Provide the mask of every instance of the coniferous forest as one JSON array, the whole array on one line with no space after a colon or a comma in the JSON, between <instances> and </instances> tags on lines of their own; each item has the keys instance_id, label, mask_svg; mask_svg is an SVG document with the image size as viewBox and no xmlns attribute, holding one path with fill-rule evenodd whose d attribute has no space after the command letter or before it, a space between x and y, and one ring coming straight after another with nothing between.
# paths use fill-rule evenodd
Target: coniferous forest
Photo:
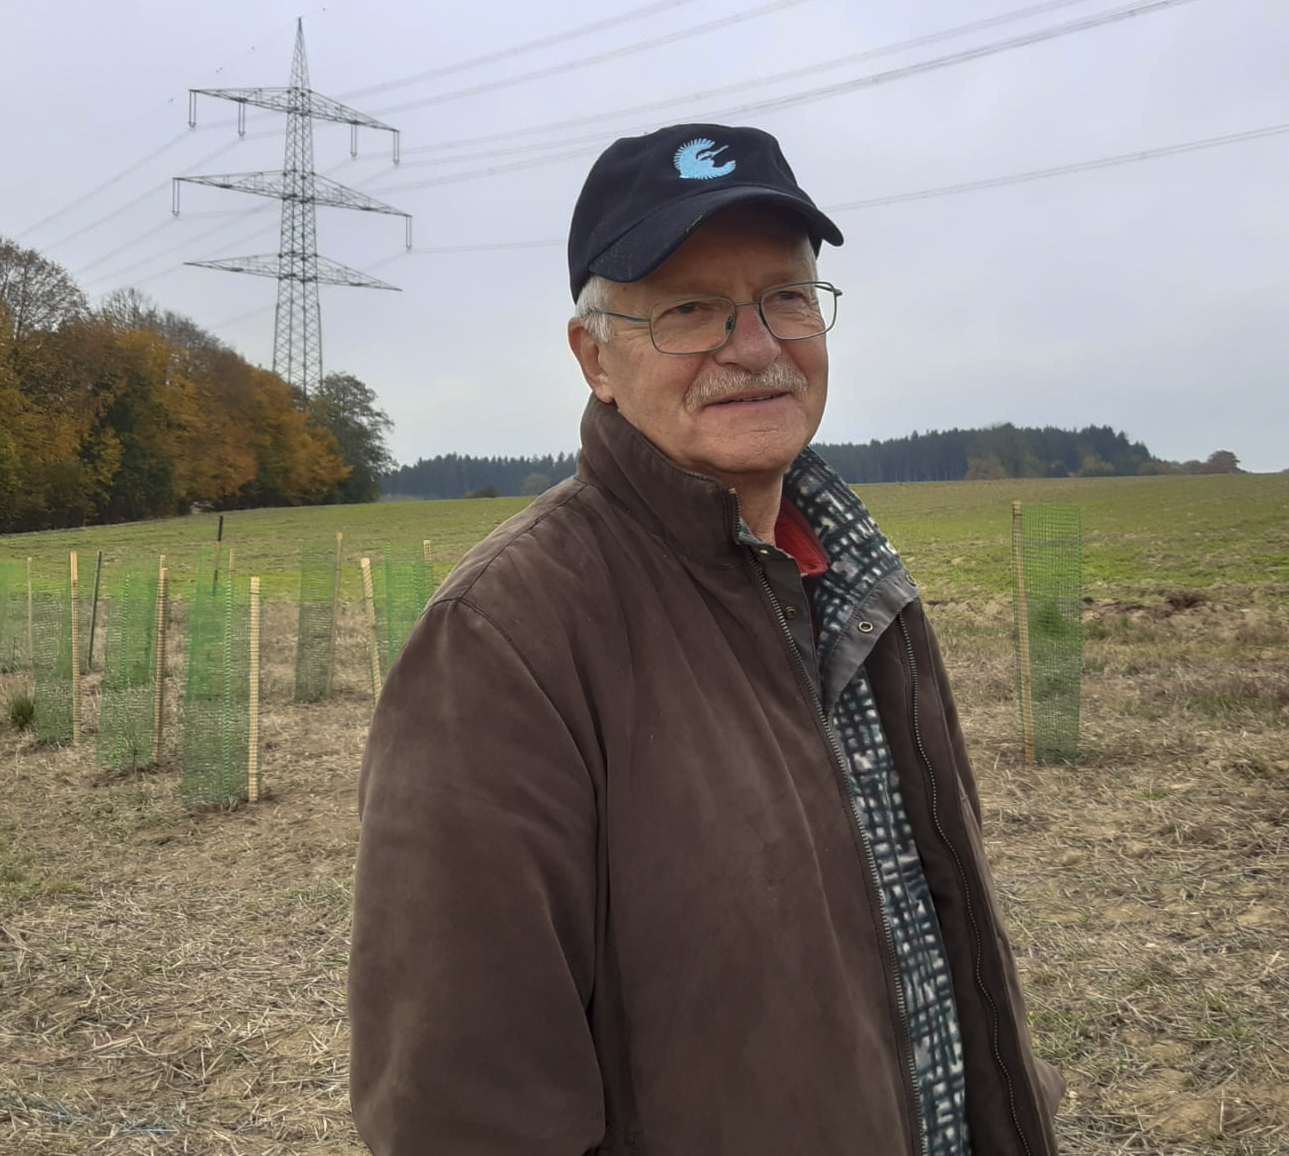
<instances>
[{"instance_id":1,"label":"coniferous forest","mask_svg":"<svg viewBox=\"0 0 1289 1156\"><path fill-rule=\"evenodd\" d=\"M816 443L813 447L852 484L928 481L981 480L1014 477L1117 476L1174 473L1239 473L1237 457L1228 451L1217 451L1205 461L1171 462L1154 458L1146 446L1109 427L1090 426L1080 430L1025 428L1005 424L983 429L953 429L860 444ZM479 458L453 454L438 456L400 467L381 480L383 495L393 498L447 498L534 494L571 475L577 466L574 453L562 453L557 456Z\"/></svg>"}]
</instances>

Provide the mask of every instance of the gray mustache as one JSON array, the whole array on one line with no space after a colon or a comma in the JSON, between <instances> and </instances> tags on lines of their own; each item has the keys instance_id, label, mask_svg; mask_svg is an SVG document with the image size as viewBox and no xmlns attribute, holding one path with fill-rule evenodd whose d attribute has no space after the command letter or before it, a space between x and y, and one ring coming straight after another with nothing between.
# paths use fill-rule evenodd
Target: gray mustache
<instances>
[{"instance_id":1,"label":"gray mustache","mask_svg":"<svg viewBox=\"0 0 1289 1156\"><path fill-rule=\"evenodd\" d=\"M792 365L776 362L760 373L754 373L738 370L725 370L713 372L691 386L687 399L690 405L697 407L713 403L730 396L763 390L767 392L787 392L797 395L804 393L808 384L804 375Z\"/></svg>"}]
</instances>

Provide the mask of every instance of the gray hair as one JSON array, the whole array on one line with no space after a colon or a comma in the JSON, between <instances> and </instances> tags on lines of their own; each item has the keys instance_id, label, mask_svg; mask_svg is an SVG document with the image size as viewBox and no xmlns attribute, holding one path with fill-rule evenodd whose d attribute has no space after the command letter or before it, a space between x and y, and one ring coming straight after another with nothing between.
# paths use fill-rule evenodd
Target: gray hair
<instances>
[{"instance_id":1,"label":"gray hair","mask_svg":"<svg viewBox=\"0 0 1289 1156\"><path fill-rule=\"evenodd\" d=\"M575 316L580 319L585 329L596 339L603 343L610 342L612 331L612 318L599 311L608 309L611 303L612 282L601 276L592 274L579 293L575 308Z\"/></svg>"}]
</instances>

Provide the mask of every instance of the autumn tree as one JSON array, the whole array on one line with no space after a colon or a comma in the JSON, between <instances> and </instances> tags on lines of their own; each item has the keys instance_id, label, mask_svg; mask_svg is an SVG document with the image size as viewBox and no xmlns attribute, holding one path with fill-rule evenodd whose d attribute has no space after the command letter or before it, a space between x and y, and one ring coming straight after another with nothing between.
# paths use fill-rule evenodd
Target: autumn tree
<instances>
[{"instance_id":1,"label":"autumn tree","mask_svg":"<svg viewBox=\"0 0 1289 1156\"><path fill-rule=\"evenodd\" d=\"M0 358L0 414L5 415L0 425L0 530L19 524L28 511L29 497L28 488L23 476L30 457L30 421L29 408L10 365Z\"/></svg>"},{"instance_id":2,"label":"autumn tree","mask_svg":"<svg viewBox=\"0 0 1289 1156\"><path fill-rule=\"evenodd\" d=\"M96 317L114 328L127 329L160 328L161 311L149 296L133 286L114 289L104 297L93 313Z\"/></svg>"},{"instance_id":3,"label":"autumn tree","mask_svg":"<svg viewBox=\"0 0 1289 1156\"><path fill-rule=\"evenodd\" d=\"M10 240L0 237L0 299L6 307L1 315L10 336L18 343L35 332L52 332L70 320L85 316L88 308L86 296L72 278L61 266L43 257L35 250L22 248Z\"/></svg>"},{"instance_id":4,"label":"autumn tree","mask_svg":"<svg viewBox=\"0 0 1289 1156\"><path fill-rule=\"evenodd\" d=\"M371 388L351 374L333 373L325 376L309 400L309 411L314 423L333 436L350 471L329 496L330 500L342 503L373 502L381 496L380 479L395 466L385 443L386 434L393 428L390 419L377 405L377 396Z\"/></svg>"},{"instance_id":5,"label":"autumn tree","mask_svg":"<svg viewBox=\"0 0 1289 1156\"><path fill-rule=\"evenodd\" d=\"M254 419L250 442L255 451L257 466L255 475L241 490L234 504L240 507L314 504L324 500L349 474L339 443L330 432L315 425L289 385L267 370L252 370L254 385L253 413Z\"/></svg>"}]
</instances>

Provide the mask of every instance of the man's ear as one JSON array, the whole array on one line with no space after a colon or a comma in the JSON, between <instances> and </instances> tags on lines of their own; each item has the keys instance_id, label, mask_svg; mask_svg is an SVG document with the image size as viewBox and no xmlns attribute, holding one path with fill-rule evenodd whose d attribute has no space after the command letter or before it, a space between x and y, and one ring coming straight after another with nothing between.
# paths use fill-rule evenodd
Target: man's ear
<instances>
[{"instance_id":1,"label":"man's ear","mask_svg":"<svg viewBox=\"0 0 1289 1156\"><path fill-rule=\"evenodd\" d=\"M606 343L589 331L580 318L574 317L568 323L568 339L570 347L580 366L584 376L591 389L602 402L614 402L609 372L605 362Z\"/></svg>"}]
</instances>

